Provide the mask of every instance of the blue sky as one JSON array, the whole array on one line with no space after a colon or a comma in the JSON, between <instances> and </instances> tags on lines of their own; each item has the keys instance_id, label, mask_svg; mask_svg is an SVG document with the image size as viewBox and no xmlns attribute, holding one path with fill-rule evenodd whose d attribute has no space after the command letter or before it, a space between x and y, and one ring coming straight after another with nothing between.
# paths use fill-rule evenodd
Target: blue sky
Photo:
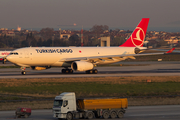
<instances>
[{"instance_id":1,"label":"blue sky","mask_svg":"<svg viewBox=\"0 0 180 120\"><path fill-rule=\"evenodd\" d=\"M21 28L39 28L50 27L57 28L66 25L72 25L76 22L77 26L91 27L96 24L99 25L107 25L110 27L135 27L143 17L147 17L151 19L150 20L149 27L180 27L180 16L179 14L180 10L179 6L180 4L180 0L0 0L0 28L4 27L7 28L16 28L18 24Z\"/></svg>"}]
</instances>

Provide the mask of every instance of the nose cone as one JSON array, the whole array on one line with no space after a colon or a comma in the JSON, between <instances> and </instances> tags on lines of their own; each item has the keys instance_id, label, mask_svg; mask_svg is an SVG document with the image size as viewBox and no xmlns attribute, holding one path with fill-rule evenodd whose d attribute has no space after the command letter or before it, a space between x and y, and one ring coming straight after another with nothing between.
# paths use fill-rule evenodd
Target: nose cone
<instances>
[{"instance_id":1,"label":"nose cone","mask_svg":"<svg viewBox=\"0 0 180 120\"><path fill-rule=\"evenodd\" d=\"M14 61L13 60L13 56L12 55L8 55L6 58L7 60L13 63Z\"/></svg>"}]
</instances>

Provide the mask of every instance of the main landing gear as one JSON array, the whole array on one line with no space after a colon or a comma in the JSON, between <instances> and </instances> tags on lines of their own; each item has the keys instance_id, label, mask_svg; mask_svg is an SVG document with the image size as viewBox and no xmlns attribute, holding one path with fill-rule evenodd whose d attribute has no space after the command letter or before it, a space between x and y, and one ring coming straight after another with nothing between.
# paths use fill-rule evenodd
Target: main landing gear
<instances>
[{"instance_id":1,"label":"main landing gear","mask_svg":"<svg viewBox=\"0 0 180 120\"><path fill-rule=\"evenodd\" d=\"M90 70L86 71L86 74L97 74L98 72L98 70L96 69L92 69L94 70Z\"/></svg>"},{"instance_id":2,"label":"main landing gear","mask_svg":"<svg viewBox=\"0 0 180 120\"><path fill-rule=\"evenodd\" d=\"M21 67L21 71L22 69L21 74L24 75L26 74L25 68L26 70L26 67Z\"/></svg>"},{"instance_id":3,"label":"main landing gear","mask_svg":"<svg viewBox=\"0 0 180 120\"><path fill-rule=\"evenodd\" d=\"M73 70L71 69L65 68L67 69L62 69L62 73L64 74L73 73Z\"/></svg>"}]
</instances>

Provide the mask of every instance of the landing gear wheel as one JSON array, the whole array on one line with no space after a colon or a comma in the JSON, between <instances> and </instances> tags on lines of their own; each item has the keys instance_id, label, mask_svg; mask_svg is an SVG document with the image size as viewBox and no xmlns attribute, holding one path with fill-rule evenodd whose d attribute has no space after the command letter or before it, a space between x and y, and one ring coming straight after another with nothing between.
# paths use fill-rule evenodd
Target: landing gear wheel
<instances>
[{"instance_id":1,"label":"landing gear wheel","mask_svg":"<svg viewBox=\"0 0 180 120\"><path fill-rule=\"evenodd\" d=\"M65 69L63 69L60 71L64 74L65 73Z\"/></svg>"},{"instance_id":2,"label":"landing gear wheel","mask_svg":"<svg viewBox=\"0 0 180 120\"><path fill-rule=\"evenodd\" d=\"M98 72L98 70L96 69L92 70L90 70L86 71L86 74L97 74Z\"/></svg>"},{"instance_id":3,"label":"landing gear wheel","mask_svg":"<svg viewBox=\"0 0 180 120\"><path fill-rule=\"evenodd\" d=\"M92 74L93 72L93 70L91 70L90 69L89 74Z\"/></svg>"},{"instance_id":4,"label":"landing gear wheel","mask_svg":"<svg viewBox=\"0 0 180 120\"><path fill-rule=\"evenodd\" d=\"M69 69L69 73L73 73L73 70L71 69Z\"/></svg>"},{"instance_id":5,"label":"landing gear wheel","mask_svg":"<svg viewBox=\"0 0 180 120\"><path fill-rule=\"evenodd\" d=\"M95 68L93 71L94 74L97 74L98 72L97 68L96 70Z\"/></svg>"},{"instance_id":6,"label":"landing gear wheel","mask_svg":"<svg viewBox=\"0 0 180 120\"><path fill-rule=\"evenodd\" d=\"M73 73L73 70L71 69L62 69L62 73L64 74Z\"/></svg>"},{"instance_id":7,"label":"landing gear wheel","mask_svg":"<svg viewBox=\"0 0 180 120\"><path fill-rule=\"evenodd\" d=\"M66 74L69 73L69 69L65 69L65 72Z\"/></svg>"},{"instance_id":8,"label":"landing gear wheel","mask_svg":"<svg viewBox=\"0 0 180 120\"><path fill-rule=\"evenodd\" d=\"M22 71L21 74L24 75L27 73L24 71Z\"/></svg>"}]
</instances>

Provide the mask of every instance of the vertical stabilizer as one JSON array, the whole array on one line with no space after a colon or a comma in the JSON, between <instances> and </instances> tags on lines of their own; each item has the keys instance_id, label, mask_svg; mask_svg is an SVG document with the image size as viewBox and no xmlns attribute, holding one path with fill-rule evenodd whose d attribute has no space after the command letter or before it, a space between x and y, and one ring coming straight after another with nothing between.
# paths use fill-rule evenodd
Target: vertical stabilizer
<instances>
[{"instance_id":1,"label":"vertical stabilizer","mask_svg":"<svg viewBox=\"0 0 180 120\"><path fill-rule=\"evenodd\" d=\"M144 40L145 38L148 25L149 21L149 18L142 18L142 19L131 35L126 41L125 43L119 46L120 47L143 47Z\"/></svg>"}]
</instances>

